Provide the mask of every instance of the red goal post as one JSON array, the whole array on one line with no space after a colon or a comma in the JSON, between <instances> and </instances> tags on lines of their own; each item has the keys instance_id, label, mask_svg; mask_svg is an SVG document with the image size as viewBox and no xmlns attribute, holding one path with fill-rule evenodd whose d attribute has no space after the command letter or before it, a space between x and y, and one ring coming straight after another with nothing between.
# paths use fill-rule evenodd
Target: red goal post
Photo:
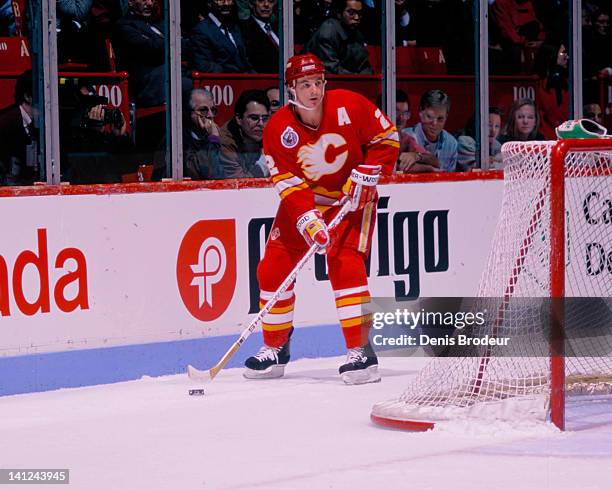
<instances>
[{"instance_id":1,"label":"red goal post","mask_svg":"<svg viewBox=\"0 0 612 490\"><path fill-rule=\"evenodd\" d=\"M482 276L478 294L478 298L500 298L488 323L475 334L496 336L507 334L518 338L534 338L534 334L546 332L547 341L546 350L540 351L526 341L519 342L515 354L496 356L496 348L486 347L463 357L460 348L452 352L453 357L433 358L410 382L405 392L397 398L375 404L370 418L379 425L412 430L426 430L434 427L436 422L464 418L549 418L560 430L565 428L566 387L571 385L570 392L607 393L612 391L612 342L605 338L610 348L608 355L589 356L588 338L578 355L566 356L566 320L575 327L580 322L610 327L612 287L612 139L569 139L555 142L510 142L502 147L505 168L503 204L488 262ZM542 303L548 311L527 314L515 305L523 298L529 301L540 296L551 300ZM586 303L577 303L582 311L571 311L566 304L568 298L581 300L587 298Z\"/></svg>"}]
</instances>

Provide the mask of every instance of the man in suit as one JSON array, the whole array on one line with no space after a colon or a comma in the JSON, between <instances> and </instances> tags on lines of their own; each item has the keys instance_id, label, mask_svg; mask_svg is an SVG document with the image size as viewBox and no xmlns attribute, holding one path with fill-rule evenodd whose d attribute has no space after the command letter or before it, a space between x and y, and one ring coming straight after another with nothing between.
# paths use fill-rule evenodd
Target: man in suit
<instances>
[{"instance_id":1,"label":"man in suit","mask_svg":"<svg viewBox=\"0 0 612 490\"><path fill-rule=\"evenodd\" d=\"M165 103L164 80L164 60L165 50L164 29L162 23L155 17L158 10L157 0L129 0L129 12L117 22L113 34L113 44L121 70L125 69L129 74L130 91L137 105L145 107L159 105Z\"/></svg>"},{"instance_id":2,"label":"man in suit","mask_svg":"<svg viewBox=\"0 0 612 490\"><path fill-rule=\"evenodd\" d=\"M278 73L279 59L279 38L277 34L277 25L271 21L277 4L277 0L249 0L249 4L251 9L251 16L246 20L242 21L240 25L247 52L247 56L252 66L257 73Z\"/></svg>"},{"instance_id":3,"label":"man in suit","mask_svg":"<svg viewBox=\"0 0 612 490\"><path fill-rule=\"evenodd\" d=\"M0 185L31 185L38 177L38 166L37 135L33 124L32 95L32 71L26 71L18 79L14 90L15 103L7 108L0 111L0 165Z\"/></svg>"},{"instance_id":4,"label":"man in suit","mask_svg":"<svg viewBox=\"0 0 612 490\"><path fill-rule=\"evenodd\" d=\"M208 16L197 24L190 37L190 59L191 67L196 70L209 73L252 73L253 71L247 57L246 50L240 30L236 22L235 7L234 0L207 0L209 9Z\"/></svg>"}]
</instances>

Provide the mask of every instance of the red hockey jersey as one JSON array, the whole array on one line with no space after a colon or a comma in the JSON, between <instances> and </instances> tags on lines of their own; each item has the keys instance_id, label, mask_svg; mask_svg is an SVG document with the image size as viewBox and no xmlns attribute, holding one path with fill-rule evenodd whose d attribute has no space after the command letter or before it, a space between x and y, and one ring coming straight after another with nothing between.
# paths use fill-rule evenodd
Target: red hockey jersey
<instances>
[{"instance_id":1,"label":"red hockey jersey","mask_svg":"<svg viewBox=\"0 0 612 490\"><path fill-rule=\"evenodd\" d=\"M396 128L381 110L360 94L346 90L327 91L323 101L323 117L318 130L310 129L299 121L292 106L288 105L280 109L270 120L264 131L263 149L273 182L289 215L296 220L302 214L316 207L323 210L337 204L342 195L342 189L350 175L351 170L360 164L381 165L383 175L391 174L398 158L399 140Z\"/></svg>"}]
</instances>

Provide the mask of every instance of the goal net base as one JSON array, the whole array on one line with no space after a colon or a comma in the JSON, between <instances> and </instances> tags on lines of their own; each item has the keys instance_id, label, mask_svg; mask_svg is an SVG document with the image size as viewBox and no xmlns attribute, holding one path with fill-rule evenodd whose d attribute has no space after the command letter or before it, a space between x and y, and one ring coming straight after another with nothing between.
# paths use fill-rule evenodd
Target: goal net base
<instances>
[{"instance_id":1,"label":"goal net base","mask_svg":"<svg viewBox=\"0 0 612 490\"><path fill-rule=\"evenodd\" d=\"M378 403L373 406L371 414L371 421L381 426L412 431L426 431L434 428L437 423L445 421L470 419L482 421L507 420L513 420L546 421L549 404L549 397L545 395L535 395L531 396L515 397L497 401L474 403L472 405L463 407L455 405L450 405L437 407L412 404L407 404L400 399Z\"/></svg>"}]
</instances>

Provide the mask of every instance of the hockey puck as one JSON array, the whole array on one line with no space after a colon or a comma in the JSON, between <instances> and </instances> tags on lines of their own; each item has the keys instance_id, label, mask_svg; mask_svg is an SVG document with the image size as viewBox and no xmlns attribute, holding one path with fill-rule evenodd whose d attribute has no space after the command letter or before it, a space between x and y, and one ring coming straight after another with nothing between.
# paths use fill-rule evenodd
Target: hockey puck
<instances>
[{"instance_id":1,"label":"hockey puck","mask_svg":"<svg viewBox=\"0 0 612 490\"><path fill-rule=\"evenodd\" d=\"M190 389L189 391L189 395L194 396L201 396L205 395L205 393L204 389Z\"/></svg>"}]
</instances>

